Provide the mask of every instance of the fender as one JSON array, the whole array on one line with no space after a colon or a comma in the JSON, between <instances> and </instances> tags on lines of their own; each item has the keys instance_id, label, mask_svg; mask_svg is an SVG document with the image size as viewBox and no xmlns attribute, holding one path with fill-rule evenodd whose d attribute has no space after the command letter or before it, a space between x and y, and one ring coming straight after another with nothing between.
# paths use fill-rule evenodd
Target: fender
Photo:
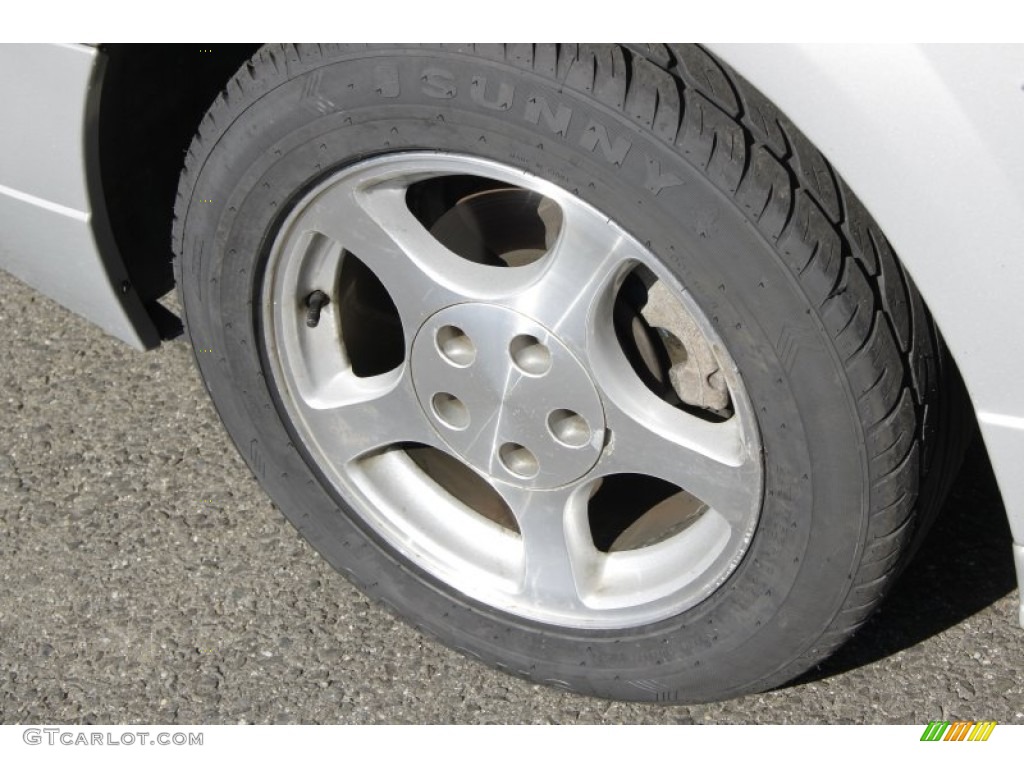
<instances>
[{"instance_id":1,"label":"fender","mask_svg":"<svg viewBox=\"0 0 1024 768\"><path fill-rule=\"evenodd\" d=\"M155 347L159 342L158 333L135 289L113 237L100 185L98 166L98 110L105 60L95 48L82 45L0 45L0 69L25 74L0 81L0 103L18 120L0 120L0 145L8 149L0 154L0 265L18 278L139 350Z\"/></svg>"}]
</instances>

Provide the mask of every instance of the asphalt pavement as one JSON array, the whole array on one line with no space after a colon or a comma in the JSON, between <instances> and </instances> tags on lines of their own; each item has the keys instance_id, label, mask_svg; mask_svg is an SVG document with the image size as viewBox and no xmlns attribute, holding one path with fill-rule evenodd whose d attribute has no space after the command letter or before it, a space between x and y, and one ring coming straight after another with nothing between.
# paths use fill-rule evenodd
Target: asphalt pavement
<instances>
[{"instance_id":1,"label":"asphalt pavement","mask_svg":"<svg viewBox=\"0 0 1024 768\"><path fill-rule=\"evenodd\" d=\"M512 678L438 645L363 597L306 545L266 497L224 433L181 339L139 354L0 271L0 723L706 723L925 723L933 719L969 719L1024 724L1023 631L1016 627L1016 594L1008 528L984 450L976 440L937 525L878 615L832 659L797 682L771 692L704 706L666 707L616 703L568 694Z\"/></svg>"}]
</instances>

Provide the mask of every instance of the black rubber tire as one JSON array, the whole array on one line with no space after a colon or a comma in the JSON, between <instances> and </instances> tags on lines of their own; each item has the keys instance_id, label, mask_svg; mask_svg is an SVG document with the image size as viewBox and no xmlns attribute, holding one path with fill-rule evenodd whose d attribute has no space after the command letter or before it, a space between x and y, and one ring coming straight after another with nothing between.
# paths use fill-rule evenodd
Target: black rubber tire
<instances>
[{"instance_id":1,"label":"black rubber tire","mask_svg":"<svg viewBox=\"0 0 1024 768\"><path fill-rule=\"evenodd\" d=\"M505 671L602 697L663 702L708 701L766 689L790 680L831 653L868 618L901 568L923 519L937 508L963 447L947 426L957 412L955 376L922 301L877 226L816 149L764 97L698 46L483 45L479 46L269 46L239 71L207 114L186 158L175 214L176 273L191 341L203 379L239 451L275 502L319 552L364 591L442 641ZM471 601L412 566L372 533L311 467L289 430L268 380L256 312L266 249L292 200L331 170L379 153L428 148L475 154L520 167L568 189L614 219L651 249L692 292L735 358L756 409L764 446L765 492L759 527L741 565L709 599L671 619L629 630L586 631L536 624Z\"/></svg>"}]
</instances>

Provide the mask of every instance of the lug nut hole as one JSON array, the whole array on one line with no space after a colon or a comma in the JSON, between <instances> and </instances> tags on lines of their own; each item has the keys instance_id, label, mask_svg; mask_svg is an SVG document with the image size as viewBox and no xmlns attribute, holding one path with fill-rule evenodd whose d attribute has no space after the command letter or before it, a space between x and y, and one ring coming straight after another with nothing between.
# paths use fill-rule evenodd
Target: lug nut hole
<instances>
[{"instance_id":1,"label":"lug nut hole","mask_svg":"<svg viewBox=\"0 0 1024 768\"><path fill-rule=\"evenodd\" d=\"M517 477L524 479L535 477L539 470L539 464L534 454L522 445L510 442L502 445L499 451L499 457L506 470Z\"/></svg>"},{"instance_id":2,"label":"lug nut hole","mask_svg":"<svg viewBox=\"0 0 1024 768\"><path fill-rule=\"evenodd\" d=\"M549 430L556 441L568 447L577 448L587 445L591 438L591 430L585 419L576 412L566 409L558 409L549 414L547 422Z\"/></svg>"},{"instance_id":3,"label":"lug nut hole","mask_svg":"<svg viewBox=\"0 0 1024 768\"><path fill-rule=\"evenodd\" d=\"M470 425L470 413L465 404L457 397L449 393L442 392L434 395L431 402L435 416L446 426L454 430L464 430Z\"/></svg>"},{"instance_id":4,"label":"lug nut hole","mask_svg":"<svg viewBox=\"0 0 1024 768\"><path fill-rule=\"evenodd\" d=\"M437 348L442 357L450 363L458 367L468 367L473 363L476 357L476 348L469 336L458 326L450 325L445 325L438 330L435 337Z\"/></svg>"},{"instance_id":5,"label":"lug nut hole","mask_svg":"<svg viewBox=\"0 0 1024 768\"><path fill-rule=\"evenodd\" d=\"M513 338L510 344L509 351L514 363L523 373L533 376L543 376L550 370L552 361L550 349L535 337L527 334L521 334Z\"/></svg>"}]
</instances>

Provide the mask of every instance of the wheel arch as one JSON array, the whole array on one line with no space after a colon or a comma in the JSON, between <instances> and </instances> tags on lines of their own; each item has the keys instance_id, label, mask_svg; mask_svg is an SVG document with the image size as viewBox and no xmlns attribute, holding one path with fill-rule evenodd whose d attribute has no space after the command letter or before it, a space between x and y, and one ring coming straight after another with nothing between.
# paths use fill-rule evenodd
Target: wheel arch
<instances>
[{"instance_id":1,"label":"wheel arch","mask_svg":"<svg viewBox=\"0 0 1024 768\"><path fill-rule=\"evenodd\" d=\"M210 104L241 65L257 50L258 44L200 45L101 44L100 51L105 61L98 121L99 153L98 174L115 242L136 290L159 327L168 321L155 300L173 288L171 233L175 195L185 153Z\"/></svg>"}]
</instances>

